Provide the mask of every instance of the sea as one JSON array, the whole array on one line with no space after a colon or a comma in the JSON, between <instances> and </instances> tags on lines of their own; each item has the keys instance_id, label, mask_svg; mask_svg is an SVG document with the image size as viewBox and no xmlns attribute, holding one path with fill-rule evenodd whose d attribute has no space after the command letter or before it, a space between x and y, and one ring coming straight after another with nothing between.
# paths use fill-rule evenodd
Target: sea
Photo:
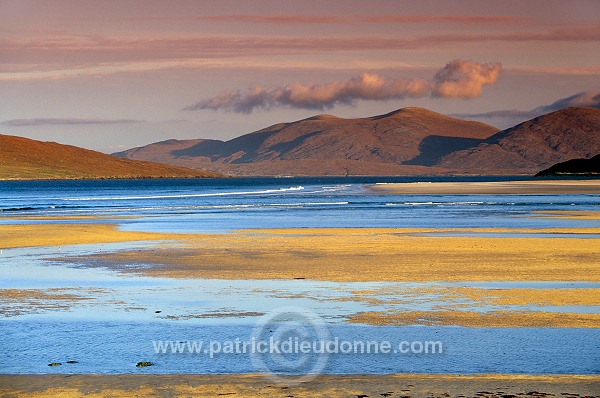
<instances>
[{"instance_id":1,"label":"sea","mask_svg":"<svg viewBox=\"0 0 600 398\"><path fill-rule=\"evenodd\" d=\"M458 307L475 312L498 309L468 302L449 302L434 291L450 287L509 288L600 288L600 282L520 282L338 282L307 280L223 280L150 277L82 262L63 262L56 258L133 250L149 250L165 242L132 242L4 249L0 241L0 320L0 374L83 373L118 374L129 373L180 373L203 374L258 373L277 375L425 373L600 374L600 328L499 328L444 325L424 326L379 326L349 323L350 315L372 311L422 311ZM527 177L300 177L258 178L55 181L0 181L0 224L89 223L118 223L120 230L171 233L231 233L239 229L278 228L569 228L600 227L600 221L534 215L542 211L600 211L600 195L384 195L369 189L370 185L402 182L424 184L441 181L510 181ZM600 306L512 306L508 310L598 313ZM599 234L549 234L542 236L556 239L578 236L596 246ZM535 233L502 232L478 235L536 237ZM353 300L355 292L373 292L373 300ZM304 352L298 350L304 341L313 345ZM150 265L135 263L130 267L145 267ZM376 294L385 291L385 301Z\"/></svg>"}]
</instances>

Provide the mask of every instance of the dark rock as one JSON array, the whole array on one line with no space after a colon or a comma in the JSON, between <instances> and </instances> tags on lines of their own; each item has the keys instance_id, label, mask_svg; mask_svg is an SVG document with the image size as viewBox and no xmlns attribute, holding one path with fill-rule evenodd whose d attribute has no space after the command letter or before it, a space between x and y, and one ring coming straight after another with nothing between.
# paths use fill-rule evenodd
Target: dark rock
<instances>
[{"instance_id":1,"label":"dark rock","mask_svg":"<svg viewBox=\"0 0 600 398\"><path fill-rule=\"evenodd\" d=\"M579 175L589 177L594 176L600 178L600 154L589 159L585 158L577 159L572 159L564 162L558 163L546 169L541 171L536 174L537 177L544 176L568 176Z\"/></svg>"}]
</instances>

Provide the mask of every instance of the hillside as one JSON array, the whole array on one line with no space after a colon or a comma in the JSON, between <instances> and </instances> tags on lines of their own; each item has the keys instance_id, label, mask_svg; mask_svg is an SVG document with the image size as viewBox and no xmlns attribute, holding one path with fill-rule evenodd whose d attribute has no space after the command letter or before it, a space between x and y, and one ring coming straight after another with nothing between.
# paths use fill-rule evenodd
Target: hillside
<instances>
[{"instance_id":1,"label":"hillside","mask_svg":"<svg viewBox=\"0 0 600 398\"><path fill-rule=\"evenodd\" d=\"M556 163L575 158L589 158L600 153L600 110L586 107L573 107L541 116L500 132L492 126L453 118L420 108L406 108L384 115L367 118L345 119L327 115L320 115L295 122L278 124L228 141L210 140L165 141L114 154L119 157L153 161L238 175L424 175L447 174L496 175L522 175L533 174Z\"/></svg>"},{"instance_id":2,"label":"hillside","mask_svg":"<svg viewBox=\"0 0 600 398\"><path fill-rule=\"evenodd\" d=\"M4 180L23 179L90 179L113 178L176 178L215 177L217 174L150 162L116 158L116 157L78 147L50 142L43 142L25 138L7 135L0 135L0 179Z\"/></svg>"},{"instance_id":3,"label":"hillside","mask_svg":"<svg viewBox=\"0 0 600 398\"><path fill-rule=\"evenodd\" d=\"M575 158L589 158L600 153L600 110L586 107L573 107L547 114L525 122L496 134L476 146L455 152L444 157L437 165L444 168L455 169L462 169L466 172L478 172L482 174L492 174L500 172L507 174L535 173L558 162L562 162Z\"/></svg>"},{"instance_id":4,"label":"hillside","mask_svg":"<svg viewBox=\"0 0 600 398\"><path fill-rule=\"evenodd\" d=\"M498 131L496 128L482 123L462 120L446 116L421 108L405 108L384 115L366 118L346 119L328 115L320 115L294 122L278 124L228 141L210 140L166 141L114 154L124 158L154 161L236 175L377 175L446 173L447 171L434 166L439 159L452 152L478 144Z\"/></svg>"},{"instance_id":5,"label":"hillside","mask_svg":"<svg viewBox=\"0 0 600 398\"><path fill-rule=\"evenodd\" d=\"M600 177L600 154L588 159L574 159L556 164L547 169L543 170L536 174L536 176L563 176L561 175L570 176L576 175L587 176L596 176Z\"/></svg>"}]
</instances>

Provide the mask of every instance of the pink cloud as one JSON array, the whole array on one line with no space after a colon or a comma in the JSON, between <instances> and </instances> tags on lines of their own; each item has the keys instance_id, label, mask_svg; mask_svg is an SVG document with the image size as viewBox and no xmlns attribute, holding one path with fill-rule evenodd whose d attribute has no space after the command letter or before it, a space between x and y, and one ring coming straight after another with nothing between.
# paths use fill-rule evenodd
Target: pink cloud
<instances>
[{"instance_id":1,"label":"pink cloud","mask_svg":"<svg viewBox=\"0 0 600 398\"><path fill-rule=\"evenodd\" d=\"M123 65L132 63L171 60L209 59L241 57L312 54L326 52L349 51L363 51L415 49L483 42L600 42L600 25L594 25L541 31L470 33L419 36L415 37L318 37L222 36L130 39L101 36L57 36L41 39L8 39L0 40L0 64L9 65L12 70L31 70L32 66L41 70L72 68L82 68L101 65Z\"/></svg>"},{"instance_id":2,"label":"pink cloud","mask_svg":"<svg viewBox=\"0 0 600 398\"><path fill-rule=\"evenodd\" d=\"M123 124L143 123L143 120L129 119L104 119L82 118L35 118L33 119L14 119L1 122L0 124L7 126L14 127L38 126L51 125L92 125Z\"/></svg>"},{"instance_id":3,"label":"pink cloud","mask_svg":"<svg viewBox=\"0 0 600 398\"><path fill-rule=\"evenodd\" d=\"M237 90L223 92L211 98L205 99L184 109L187 110L222 110L243 113L250 113L256 109L268 109L284 107L316 109L330 108L338 104L352 104L358 100L386 100L410 97L425 97L430 96L450 98L473 98L481 95L483 86L494 84L501 74L501 64L482 64L471 61L455 60L448 64L437 73L432 81L420 79L402 79L388 80L376 74L366 73L348 80L311 85L296 83L284 86L266 87L257 86L245 91Z\"/></svg>"},{"instance_id":4,"label":"pink cloud","mask_svg":"<svg viewBox=\"0 0 600 398\"><path fill-rule=\"evenodd\" d=\"M348 23L352 21L351 19L347 18L331 16L311 15L252 15L245 14L241 15L224 15L202 16L194 17L194 19L215 22L255 23L282 24L331 24Z\"/></svg>"},{"instance_id":5,"label":"pink cloud","mask_svg":"<svg viewBox=\"0 0 600 398\"><path fill-rule=\"evenodd\" d=\"M524 18L512 16L472 15L453 15L445 16L423 15L382 15L351 17L291 14L289 15L264 15L242 14L237 14L233 15L221 15L203 16L191 17L198 20L217 22L254 23L281 24L344 24L361 22L365 23L386 24L393 24L404 23L408 24L427 23L450 23L464 25L514 24L532 20Z\"/></svg>"},{"instance_id":6,"label":"pink cloud","mask_svg":"<svg viewBox=\"0 0 600 398\"><path fill-rule=\"evenodd\" d=\"M494 63L482 64L470 61L454 60L437 72L434 78L434 87L432 92L432 96L449 98L453 97L466 98L464 99L479 97L482 93L483 86L494 84L500 76L502 69L500 63Z\"/></svg>"},{"instance_id":7,"label":"pink cloud","mask_svg":"<svg viewBox=\"0 0 600 398\"><path fill-rule=\"evenodd\" d=\"M370 16L360 17L361 21L372 23L409 23L413 24L420 23L451 23L465 25L479 25L500 24L504 24L508 25L518 23L523 23L531 20L524 18L508 16L474 15L461 15L447 16L425 15L388 15L386 16Z\"/></svg>"}]
</instances>

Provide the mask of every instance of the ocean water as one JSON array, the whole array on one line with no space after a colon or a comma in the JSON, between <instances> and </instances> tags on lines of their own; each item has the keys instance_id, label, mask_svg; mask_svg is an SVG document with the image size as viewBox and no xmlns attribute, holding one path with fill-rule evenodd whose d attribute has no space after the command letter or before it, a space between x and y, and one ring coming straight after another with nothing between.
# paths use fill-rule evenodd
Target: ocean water
<instances>
[{"instance_id":1,"label":"ocean water","mask_svg":"<svg viewBox=\"0 0 600 398\"><path fill-rule=\"evenodd\" d=\"M459 304L476 311L489 311L495 308L419 292L447 287L454 284L380 283L340 283L304 280L274 281L187 280L136 276L85 264L57 262L49 258L149 247L154 241L111 244L15 249L3 249L0 255L0 289L17 289L47 292L49 296L0 301L0 348L4 354L0 366L0 373L243 373L261 371L254 357L245 353L220 353L211 358L202 350L196 353L156 353L156 341L202 342L250 341L258 328L269 336L289 329L289 320L261 324L272 312L284 307L296 330L324 329L330 337L345 341L364 340L387 341L395 347L402 341L440 340L445 350L435 355L412 353L404 355L333 353L319 371L326 373L565 373L600 374L600 329L550 328L470 328L451 326L387 327L349 324L346 317L364 311L447 309ZM416 178L351 177L347 178L259 178L199 180L69 181L0 182L0 224L58 222L43 216L111 216L110 220L71 219L60 223L118 222L122 230L185 233L190 232L226 232L244 228L335 227L469 228L565 228L600 227L599 221L533 217L534 212L565 210L599 211L600 195L380 195L369 190L366 185L383 182L403 182L508 180L512 178ZM519 287L540 288L600 288L600 284L587 282L530 282L455 283L487 289ZM352 299L356 290L393 291L380 303ZM543 311L599 312L599 306L543 307ZM282 373L302 372L298 369L272 356L268 367ZM511 306L502 309L533 311L542 309L532 306ZM152 361L154 366L144 368L134 367L139 361ZM546 237L560 238L565 235L546 233ZM61 362L62 366L48 367L52 362ZM310 360L324 356L312 353ZM70 296L53 299L52 294Z\"/></svg>"},{"instance_id":2,"label":"ocean water","mask_svg":"<svg viewBox=\"0 0 600 398\"><path fill-rule=\"evenodd\" d=\"M135 216L140 218L123 221L122 229L129 230L178 232L228 231L234 229L254 228L307 227L389 227L444 228L449 227L486 228L594 226L598 223L555 219L529 218L533 211L572 210L599 210L599 195L381 195L370 192L365 185L384 182L475 181L511 181L510 177L481 178L419 177L324 177L319 178L261 178L174 180L140 180L0 182L0 214L7 216L36 215L88 215ZM20 220L0 219L1 223L24 222Z\"/></svg>"}]
</instances>

